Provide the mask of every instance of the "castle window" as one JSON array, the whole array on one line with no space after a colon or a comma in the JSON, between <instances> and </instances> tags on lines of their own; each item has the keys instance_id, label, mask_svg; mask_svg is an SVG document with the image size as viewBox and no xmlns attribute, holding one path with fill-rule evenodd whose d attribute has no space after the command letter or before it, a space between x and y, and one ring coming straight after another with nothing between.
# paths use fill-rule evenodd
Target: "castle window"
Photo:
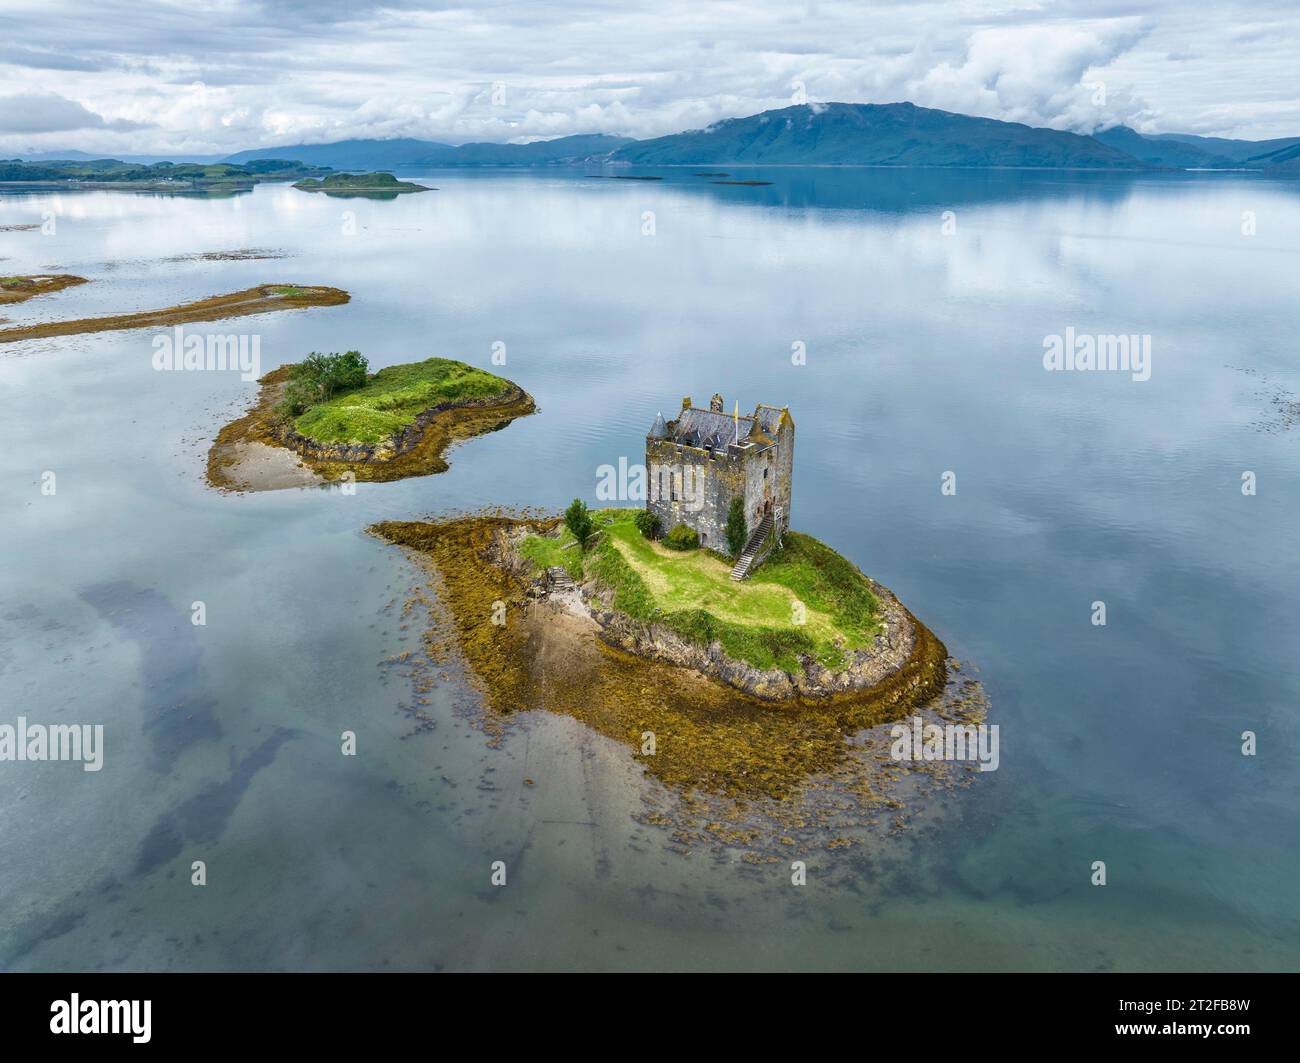
<instances>
[{"instance_id":1,"label":"castle window","mask_svg":"<svg viewBox=\"0 0 1300 1063\"><path fill-rule=\"evenodd\" d=\"M763 477L765 480L769 477L768 476L769 469L765 467L763 471Z\"/></svg>"}]
</instances>

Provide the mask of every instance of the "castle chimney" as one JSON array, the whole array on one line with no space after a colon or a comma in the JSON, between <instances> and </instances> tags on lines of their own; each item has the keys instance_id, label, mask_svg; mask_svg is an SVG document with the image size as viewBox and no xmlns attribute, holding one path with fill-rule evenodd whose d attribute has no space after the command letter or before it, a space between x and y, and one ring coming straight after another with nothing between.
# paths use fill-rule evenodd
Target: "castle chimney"
<instances>
[{"instance_id":1,"label":"castle chimney","mask_svg":"<svg viewBox=\"0 0 1300 1063\"><path fill-rule=\"evenodd\" d=\"M724 412L724 402L720 393L715 393L710 400L710 411L720 413Z\"/></svg>"}]
</instances>

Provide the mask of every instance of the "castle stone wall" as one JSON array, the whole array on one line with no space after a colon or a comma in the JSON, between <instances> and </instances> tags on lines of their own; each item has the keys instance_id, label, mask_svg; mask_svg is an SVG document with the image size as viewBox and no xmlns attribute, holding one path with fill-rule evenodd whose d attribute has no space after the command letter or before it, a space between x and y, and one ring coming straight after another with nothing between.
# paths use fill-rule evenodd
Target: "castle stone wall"
<instances>
[{"instance_id":1,"label":"castle stone wall","mask_svg":"<svg viewBox=\"0 0 1300 1063\"><path fill-rule=\"evenodd\" d=\"M731 498L744 495L746 470L743 463L726 456L715 457L695 448L678 446L668 441L650 440L647 445L646 465L649 475L647 509L659 519L665 533L680 523L692 528L701 536L702 546L727 552L725 528ZM695 491L693 498L686 498L688 485L684 480L692 475Z\"/></svg>"},{"instance_id":2,"label":"castle stone wall","mask_svg":"<svg viewBox=\"0 0 1300 1063\"><path fill-rule=\"evenodd\" d=\"M732 498L741 497L744 503L747 532L752 535L765 508L782 508L778 532L788 529L791 514L794 428L789 418L784 418L774 445L762 450L758 445L739 453L733 447L720 457L707 450L677 444L670 439L647 437L646 464L649 476L647 510L658 518L665 534L680 523L692 528L700 535L702 545L727 554L725 527Z\"/></svg>"}]
</instances>

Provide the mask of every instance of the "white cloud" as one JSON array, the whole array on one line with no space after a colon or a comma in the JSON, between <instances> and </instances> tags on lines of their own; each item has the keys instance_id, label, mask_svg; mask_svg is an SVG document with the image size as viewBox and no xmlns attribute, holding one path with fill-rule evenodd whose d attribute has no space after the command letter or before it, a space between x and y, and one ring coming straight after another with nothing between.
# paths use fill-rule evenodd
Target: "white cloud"
<instances>
[{"instance_id":1,"label":"white cloud","mask_svg":"<svg viewBox=\"0 0 1300 1063\"><path fill-rule=\"evenodd\" d=\"M592 0L486 0L471 7L400 0L316 0L312 3L233 0L200 8L155 0L98 0L91 10L72 0L6 0L7 39L24 43L0 49L0 96L58 96L34 108L10 108L0 151L63 147L99 152L226 152L256 146L360 136L412 136L444 141L523 140L585 131L654 136L788 104L798 81L811 101L888 102L903 100L992 117L1083 131L1125 120L1153 132L1187 130L1248 137L1300 135L1300 95L1292 72L1300 31L1284 0L1228 0L1210 7L1171 0L918 0L862 4L856 0L631 0L614 6ZM1106 85L1106 103L1099 107L1084 82ZM506 103L494 105L490 87L506 85Z\"/></svg>"},{"instance_id":2,"label":"white cloud","mask_svg":"<svg viewBox=\"0 0 1300 1063\"><path fill-rule=\"evenodd\" d=\"M1146 108L1119 85L1107 85L1104 68L1139 42L1149 29L1138 20L1124 19L1105 22L1064 26L1014 26L980 30L972 35L962 63L943 62L907 83L906 90L913 103L1037 126L1086 132L1141 118Z\"/></svg>"},{"instance_id":3,"label":"white cloud","mask_svg":"<svg viewBox=\"0 0 1300 1063\"><path fill-rule=\"evenodd\" d=\"M122 119L108 120L75 101L53 92L23 93L0 97L0 133L36 133L96 129L123 131L141 129L143 124Z\"/></svg>"}]
</instances>

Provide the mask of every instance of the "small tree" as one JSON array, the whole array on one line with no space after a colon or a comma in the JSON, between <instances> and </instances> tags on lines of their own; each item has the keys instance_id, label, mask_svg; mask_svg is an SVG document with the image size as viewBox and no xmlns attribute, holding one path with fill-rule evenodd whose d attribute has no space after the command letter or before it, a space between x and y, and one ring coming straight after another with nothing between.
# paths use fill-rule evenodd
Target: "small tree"
<instances>
[{"instance_id":1,"label":"small tree","mask_svg":"<svg viewBox=\"0 0 1300 1063\"><path fill-rule=\"evenodd\" d=\"M280 414L288 418L295 418L319 401L319 391L308 380L293 375L286 383L282 400L277 408Z\"/></svg>"},{"instance_id":2,"label":"small tree","mask_svg":"<svg viewBox=\"0 0 1300 1063\"><path fill-rule=\"evenodd\" d=\"M294 371L294 378L302 381L305 387L315 391L318 401L327 401L335 395L362 386L367 380L368 361L356 350L343 353L322 354L312 351Z\"/></svg>"},{"instance_id":3,"label":"small tree","mask_svg":"<svg viewBox=\"0 0 1300 1063\"><path fill-rule=\"evenodd\" d=\"M343 353L322 354L313 351L299 364L292 369L279 410L283 416L297 417L313 406L326 401L338 394L361 387L367 382L368 360L356 350Z\"/></svg>"},{"instance_id":4,"label":"small tree","mask_svg":"<svg viewBox=\"0 0 1300 1063\"><path fill-rule=\"evenodd\" d=\"M732 556L738 556L743 550L748 538L743 499L736 496L731 502L725 527L725 532L729 550Z\"/></svg>"},{"instance_id":5,"label":"small tree","mask_svg":"<svg viewBox=\"0 0 1300 1063\"><path fill-rule=\"evenodd\" d=\"M661 533L662 526L659 518L648 511L643 509L636 512L634 519L634 523L643 536L648 539L657 539Z\"/></svg>"},{"instance_id":6,"label":"small tree","mask_svg":"<svg viewBox=\"0 0 1300 1063\"><path fill-rule=\"evenodd\" d=\"M584 552L594 529L594 523L586 503L579 498L575 498L564 512L564 520L567 527Z\"/></svg>"}]
</instances>

